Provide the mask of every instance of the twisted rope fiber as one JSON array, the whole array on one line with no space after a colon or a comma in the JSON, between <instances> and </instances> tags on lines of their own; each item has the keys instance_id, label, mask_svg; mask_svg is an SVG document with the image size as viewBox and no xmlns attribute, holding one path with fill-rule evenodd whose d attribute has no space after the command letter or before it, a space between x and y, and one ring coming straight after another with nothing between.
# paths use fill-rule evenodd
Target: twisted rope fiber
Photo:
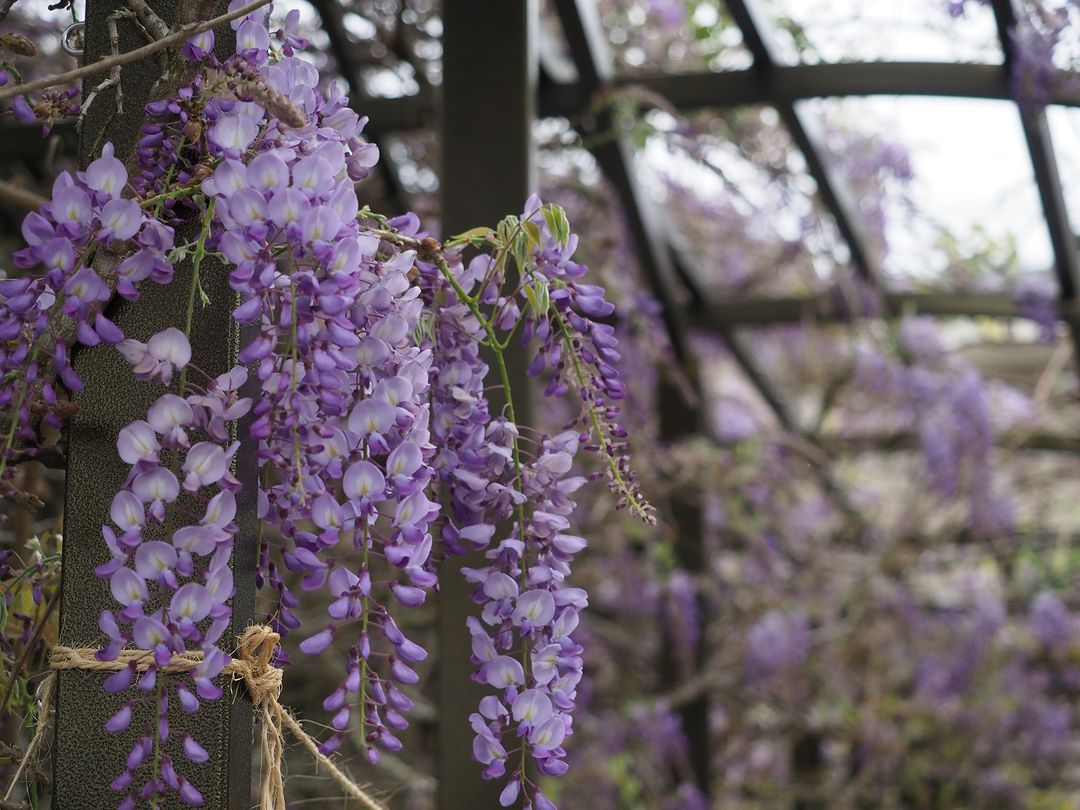
<instances>
[{"instance_id":1,"label":"twisted rope fiber","mask_svg":"<svg viewBox=\"0 0 1080 810\"><path fill-rule=\"evenodd\" d=\"M358 786L325 755L319 751L317 741L305 732L299 722L278 702L282 686L282 670L269 664L280 637L267 625L253 625L246 628L240 638L237 652L221 671L244 682L253 705L262 712L261 752L264 762L259 805L264 810L285 810L284 781L282 774L284 744L283 725L306 748L317 763L325 768L338 786L368 810L386 810L383 806ZM53 709L52 702L56 673L62 670L78 670L115 673L134 663L138 670L146 670L154 662L154 652L125 648L113 661L101 661L96 658L97 648L73 648L57 645L50 652L50 672L40 690L42 710L36 731L7 793L17 784L22 772L44 740ZM189 673L198 668L203 656L198 650L173 655L169 663L158 668L160 672Z\"/></svg>"}]
</instances>

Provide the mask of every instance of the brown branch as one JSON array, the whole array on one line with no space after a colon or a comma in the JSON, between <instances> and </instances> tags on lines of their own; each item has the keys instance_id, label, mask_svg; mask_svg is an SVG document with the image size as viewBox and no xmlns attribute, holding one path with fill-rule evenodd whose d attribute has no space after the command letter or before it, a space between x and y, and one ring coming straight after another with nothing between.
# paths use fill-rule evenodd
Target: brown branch
<instances>
[{"instance_id":1,"label":"brown branch","mask_svg":"<svg viewBox=\"0 0 1080 810\"><path fill-rule=\"evenodd\" d=\"M253 0L255 1L235 11L220 16L208 21L185 25L170 35L147 45L114 57L110 57L70 71L24 84L0 88L0 101L53 86L70 82L100 73L115 66L120 66L132 63L174 46L182 44L195 35L211 30L248 14L268 4L271 0Z\"/></svg>"},{"instance_id":2,"label":"brown branch","mask_svg":"<svg viewBox=\"0 0 1080 810\"><path fill-rule=\"evenodd\" d=\"M0 180L0 202L6 203L23 210L36 211L48 201L46 198L26 189L21 188L7 181Z\"/></svg>"},{"instance_id":3,"label":"brown branch","mask_svg":"<svg viewBox=\"0 0 1080 810\"><path fill-rule=\"evenodd\" d=\"M10 671L3 693L0 697L0 717L5 717L9 700L13 692L13 687L20 676L23 667L31 654L44 629L60 599L61 591L58 586L47 603L44 613L37 622L31 635L22 649Z\"/></svg>"},{"instance_id":4,"label":"brown branch","mask_svg":"<svg viewBox=\"0 0 1080 810\"><path fill-rule=\"evenodd\" d=\"M81 130L85 117L93 102L102 91L110 87L115 87L114 95L117 115L123 114L123 88L121 80L121 67L115 63L110 72L110 77L102 82L89 93L81 107L76 127ZM120 55L117 20L126 18L131 19L136 19L137 15L128 10L120 10L110 15L106 21L109 34L110 48L110 54L114 58Z\"/></svg>"},{"instance_id":5,"label":"brown branch","mask_svg":"<svg viewBox=\"0 0 1080 810\"><path fill-rule=\"evenodd\" d=\"M168 26L149 6L144 0L127 0L127 5L133 12L152 40L161 40L169 36L170 31Z\"/></svg>"},{"instance_id":6,"label":"brown branch","mask_svg":"<svg viewBox=\"0 0 1080 810\"><path fill-rule=\"evenodd\" d=\"M66 454L63 446L53 445L42 448L25 449L13 451L8 463L12 466L24 463L37 462L49 469L66 470Z\"/></svg>"}]
</instances>

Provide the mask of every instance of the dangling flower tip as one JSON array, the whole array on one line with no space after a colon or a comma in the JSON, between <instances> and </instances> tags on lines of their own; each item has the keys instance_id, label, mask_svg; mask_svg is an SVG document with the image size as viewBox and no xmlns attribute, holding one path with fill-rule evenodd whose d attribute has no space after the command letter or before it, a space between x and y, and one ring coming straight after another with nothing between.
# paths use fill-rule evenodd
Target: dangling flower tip
<instances>
[{"instance_id":1,"label":"dangling flower tip","mask_svg":"<svg viewBox=\"0 0 1080 810\"><path fill-rule=\"evenodd\" d=\"M657 525L657 519L655 513L655 508L648 502L639 497L635 497L628 493L626 493L621 503L617 504L617 509L621 507L626 507L631 514L646 525L651 526Z\"/></svg>"}]
</instances>

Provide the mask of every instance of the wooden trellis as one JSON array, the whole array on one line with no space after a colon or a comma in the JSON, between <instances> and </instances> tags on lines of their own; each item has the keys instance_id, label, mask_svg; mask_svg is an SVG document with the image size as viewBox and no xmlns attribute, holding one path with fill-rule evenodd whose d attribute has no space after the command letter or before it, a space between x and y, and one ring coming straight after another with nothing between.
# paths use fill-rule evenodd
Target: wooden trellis
<instances>
[{"instance_id":1,"label":"wooden trellis","mask_svg":"<svg viewBox=\"0 0 1080 810\"><path fill-rule=\"evenodd\" d=\"M532 187L531 126L536 115L581 118L597 92L639 85L685 110L761 103L774 104L804 157L821 199L849 248L855 270L879 293L884 316L915 310L932 315L1018 316L1017 307L1004 295L900 294L890 292L853 208L795 103L803 99L837 95L901 94L1010 99L1011 44L1007 33L1016 24L1012 0L992 0L1006 64L858 63L789 66L781 64L749 0L728 0L727 5L755 62L746 70L677 75L619 76L613 70L589 0L555 0L578 80L560 84L535 58L536 0L444 0L444 81L441 89L422 82L418 95L396 99L371 98L367 93L341 17L348 9L337 0L314 0L356 108L373 120L368 133L378 141L395 132L438 125L442 134L444 232L452 233L518 210ZM61 641L69 647L100 644L97 615L109 602L107 584L92 573L104 552L98 533L126 470L112 451L119 428L145 411L150 393L123 373L116 354L87 350L75 360L88 385L69 437L69 480ZM695 364L686 338L689 328L716 330L784 427L800 433L781 394L737 341L737 326L845 319L850 317L820 298L720 302L707 300L678 265L634 173L631 147L615 138L593 149L599 165L621 199L641 266L664 310L672 344L693 375ZM475 704L463 618L471 608L464 585L448 576L440 602L439 806L443 810L496 807L494 787L482 782L470 756L471 736L466 717ZM118 773L130 739L103 748L101 726L125 696L104 697L98 677L64 674L58 692L55 806L62 808L106 807L113 798L104 775ZM1052 246L1060 294L1059 317L1068 325L1080 358L1080 255L1067 215L1051 137L1043 111L1020 106L1020 114ZM218 740L225 757L207 765L207 807L249 807L251 716L241 694L199 713L200 736ZM134 141L146 95L157 74L156 60L124 68L125 116L107 120L108 97L97 101L82 136L81 157L88 160L104 127L123 153ZM193 347L198 364L212 373L226 370L234 356L228 324L230 293L223 285L197 317L204 319ZM146 292L139 304L115 303L109 313L130 336L143 338L162 327L187 289L181 284ZM672 440L702 427L700 403L689 403L669 384L661 397L663 436ZM237 542L235 623L242 624L253 614L254 556L250 532L242 530ZM708 707L703 696L683 710L699 783L709 787ZM702 569L700 513L685 503L670 505L680 529L679 553L686 568ZM96 58L108 48L104 19L120 2L87 3L87 60ZM16 126L0 127L0 150L8 158L43 148ZM175 19L177 0L151 2L165 20ZM122 48L141 44L132 28L122 24ZM1054 103L1080 107L1080 98L1055 98ZM108 389L108 401L93 394Z\"/></svg>"}]
</instances>

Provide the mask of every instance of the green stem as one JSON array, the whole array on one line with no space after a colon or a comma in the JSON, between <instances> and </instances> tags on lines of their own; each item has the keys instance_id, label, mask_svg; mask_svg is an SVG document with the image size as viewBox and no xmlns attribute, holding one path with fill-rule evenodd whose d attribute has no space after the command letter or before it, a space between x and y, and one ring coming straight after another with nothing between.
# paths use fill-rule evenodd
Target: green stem
<instances>
[{"instance_id":1,"label":"green stem","mask_svg":"<svg viewBox=\"0 0 1080 810\"><path fill-rule=\"evenodd\" d=\"M368 671L368 660L360 655L359 709L361 714L360 719L360 745L362 750L366 752L368 746L364 730L366 723L366 704L367 694L366 683ZM362 531L363 550L362 555L362 573L367 573L370 578L368 569L369 559L369 527L366 516L364 517ZM362 598L362 615L361 620L362 636L367 636L369 621L369 599L365 594Z\"/></svg>"},{"instance_id":2,"label":"green stem","mask_svg":"<svg viewBox=\"0 0 1080 810\"><path fill-rule=\"evenodd\" d=\"M163 693L164 673L159 671L156 676L155 693L155 708L154 731L152 763L152 771L151 778L156 780L160 771L161 747L159 714L161 710L161 701ZM159 807L159 798L156 792L151 797L151 807L155 810Z\"/></svg>"},{"instance_id":3,"label":"green stem","mask_svg":"<svg viewBox=\"0 0 1080 810\"><path fill-rule=\"evenodd\" d=\"M177 161L171 164L167 171L163 182L162 187L167 188L171 185L174 174L179 161L179 156L183 149L185 144L185 140L182 134L177 143L176 149ZM148 205L152 200L155 204L155 216L160 217L163 205L166 200L171 198L165 193L149 199L142 202L142 205ZM197 185L191 188L198 188Z\"/></svg>"},{"instance_id":4,"label":"green stem","mask_svg":"<svg viewBox=\"0 0 1080 810\"><path fill-rule=\"evenodd\" d=\"M508 370L505 360L504 351L497 347L493 347L497 366L506 401L506 409L509 420L517 427L517 422ZM512 457L514 465L515 486L520 493L523 489L522 466L520 448L518 437L514 435L512 441ZM519 502L515 508L520 534L521 541L525 543L526 520L524 504ZM526 581L526 567L522 558L521 583L524 588Z\"/></svg>"},{"instance_id":5,"label":"green stem","mask_svg":"<svg viewBox=\"0 0 1080 810\"><path fill-rule=\"evenodd\" d=\"M186 186L168 192L164 192L144 199L139 201L139 205L143 207L154 206L158 206L167 200L178 199L193 196L200 193L200 186L196 185ZM157 210L160 212L160 206Z\"/></svg>"},{"instance_id":6,"label":"green stem","mask_svg":"<svg viewBox=\"0 0 1080 810\"><path fill-rule=\"evenodd\" d=\"M297 291L295 282L290 282L292 297L290 305L290 346L291 365L290 392L295 395L298 388L298 310ZM298 488L302 498L302 503L306 498L306 492L304 488L302 470L301 446L298 423L294 422L291 429L293 444L293 461L296 478L296 488ZM290 262L293 262L292 254L290 254Z\"/></svg>"},{"instance_id":7,"label":"green stem","mask_svg":"<svg viewBox=\"0 0 1080 810\"><path fill-rule=\"evenodd\" d=\"M25 385L20 392L14 406L10 411L11 421L4 443L3 451L0 455L0 477L2 477L8 466L8 453L13 447L18 424L18 414L25 402L30 389L30 385ZM43 340L56 334L59 330L50 322L49 326L40 337L36 339L29 353L28 366L36 363L41 351ZM62 312L62 306L65 297L62 290L56 292L56 296L52 308L53 312ZM97 246L91 246L83 258L84 265L90 266Z\"/></svg>"},{"instance_id":8,"label":"green stem","mask_svg":"<svg viewBox=\"0 0 1080 810\"><path fill-rule=\"evenodd\" d=\"M651 517L647 508L635 495L619 470L617 462L609 448L608 438L592 403L587 403L586 408L592 430L602 450L606 464L619 493L625 497L632 513L648 523ZM586 385L585 376L579 357L574 350L573 341L566 323L559 312L552 307L550 316L558 326L564 342L565 353L570 359L571 367L580 389L584 389Z\"/></svg>"},{"instance_id":9,"label":"green stem","mask_svg":"<svg viewBox=\"0 0 1080 810\"><path fill-rule=\"evenodd\" d=\"M22 570L15 578L8 582L6 586L0 593L1 596L10 592L18 585L20 581L31 574L36 573L39 567L35 566L30 566ZM61 554L46 556L40 560L41 567L61 560Z\"/></svg>"},{"instance_id":10,"label":"green stem","mask_svg":"<svg viewBox=\"0 0 1080 810\"><path fill-rule=\"evenodd\" d=\"M190 340L193 322L194 306L197 291L201 290L200 273L202 263L206 253L206 244L210 231L216 204L216 199L211 199L202 218L202 226L196 244L192 266L192 276L187 305L184 332L186 337ZM187 366L180 371L180 381L179 385L181 394L185 391L187 376Z\"/></svg>"},{"instance_id":11,"label":"green stem","mask_svg":"<svg viewBox=\"0 0 1080 810\"><path fill-rule=\"evenodd\" d=\"M451 271L448 264L442 256L436 254L435 261L441 272L483 327L488 337L486 343L494 354L500 379L504 392L507 417L517 428L517 419L508 367L505 358L505 348L499 341L493 324L484 316L475 300L467 294ZM515 433L512 437L512 456L514 467L514 479L515 489L519 492L523 492L523 483L521 453L518 437ZM526 516L523 502L515 505L515 514L518 525L519 537L524 546L526 539ZM531 658L529 645L526 641L523 645L521 662L526 678L531 667ZM521 749L521 769L523 775L527 766L529 747L527 741L522 740ZM524 590L527 586L527 567L524 552L521 560L520 587Z\"/></svg>"}]
</instances>

